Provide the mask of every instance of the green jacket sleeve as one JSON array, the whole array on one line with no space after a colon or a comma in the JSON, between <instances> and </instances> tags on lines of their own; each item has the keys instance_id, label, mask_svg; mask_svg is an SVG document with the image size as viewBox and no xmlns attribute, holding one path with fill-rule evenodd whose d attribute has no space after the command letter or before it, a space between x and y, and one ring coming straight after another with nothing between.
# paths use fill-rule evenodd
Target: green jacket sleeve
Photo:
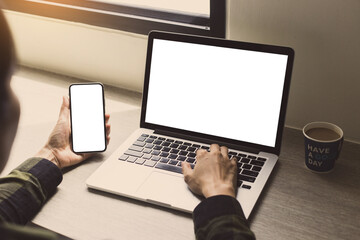
<instances>
[{"instance_id":1,"label":"green jacket sleeve","mask_svg":"<svg viewBox=\"0 0 360 240\"><path fill-rule=\"evenodd\" d=\"M33 218L39 211L48 198L53 194L62 180L62 174L59 168L48 160L39 158L30 158L14 170L8 175L0 179L0 222L14 223L19 224L25 224Z\"/></svg>"},{"instance_id":2,"label":"green jacket sleeve","mask_svg":"<svg viewBox=\"0 0 360 240\"><path fill-rule=\"evenodd\" d=\"M234 197L220 195L205 199L194 210L193 216L196 239L201 240L221 240L225 239L248 240L254 240L255 236L249 228L247 221L244 216L242 209L239 203Z\"/></svg>"}]
</instances>

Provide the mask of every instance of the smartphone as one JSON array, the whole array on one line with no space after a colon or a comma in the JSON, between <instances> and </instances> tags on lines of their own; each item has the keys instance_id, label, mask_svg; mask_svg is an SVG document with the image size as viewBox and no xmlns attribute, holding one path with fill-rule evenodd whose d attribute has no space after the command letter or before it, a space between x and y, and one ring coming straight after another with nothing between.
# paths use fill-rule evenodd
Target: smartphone
<instances>
[{"instance_id":1,"label":"smartphone","mask_svg":"<svg viewBox=\"0 0 360 240\"><path fill-rule=\"evenodd\" d=\"M104 89L102 83L88 83L82 84L73 84L69 86L70 109L71 132L72 146L73 152L78 153L101 152L106 151L106 137L105 114Z\"/></svg>"}]
</instances>

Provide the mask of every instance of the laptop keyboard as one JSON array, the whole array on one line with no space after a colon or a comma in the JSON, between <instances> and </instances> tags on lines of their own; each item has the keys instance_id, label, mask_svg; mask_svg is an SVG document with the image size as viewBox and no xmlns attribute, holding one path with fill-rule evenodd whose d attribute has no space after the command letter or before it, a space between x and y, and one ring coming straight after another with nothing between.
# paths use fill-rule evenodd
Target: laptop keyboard
<instances>
[{"instance_id":1,"label":"laptop keyboard","mask_svg":"<svg viewBox=\"0 0 360 240\"><path fill-rule=\"evenodd\" d=\"M181 162L188 162L193 169L196 162L196 151L201 148L204 149L209 150L208 146L182 141L172 139L154 135L142 134L124 154L117 159L127 162L165 170L182 174ZM235 156L237 160L238 170L238 186L247 189L251 189L251 185L248 183L254 183L266 160L265 158L254 155L250 155L243 153L229 150L229 158Z\"/></svg>"}]
</instances>

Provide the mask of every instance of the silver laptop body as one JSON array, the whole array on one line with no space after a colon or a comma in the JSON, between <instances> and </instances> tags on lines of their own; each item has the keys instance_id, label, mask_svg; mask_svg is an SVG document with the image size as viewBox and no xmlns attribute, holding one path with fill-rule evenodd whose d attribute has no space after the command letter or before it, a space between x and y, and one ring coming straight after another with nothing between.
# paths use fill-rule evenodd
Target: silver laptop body
<instances>
[{"instance_id":1,"label":"silver laptop body","mask_svg":"<svg viewBox=\"0 0 360 240\"><path fill-rule=\"evenodd\" d=\"M195 153L198 148L207 148L213 143L229 147L229 155L238 158L239 171L237 199L243 208L244 214L248 218L277 161L279 155L294 56L294 52L291 48L179 34L152 31L149 35L140 126L86 181L87 187L120 195L174 209L191 213L202 198L190 192L184 181L180 166L182 161L188 161L194 167L196 163Z\"/></svg>"}]
</instances>

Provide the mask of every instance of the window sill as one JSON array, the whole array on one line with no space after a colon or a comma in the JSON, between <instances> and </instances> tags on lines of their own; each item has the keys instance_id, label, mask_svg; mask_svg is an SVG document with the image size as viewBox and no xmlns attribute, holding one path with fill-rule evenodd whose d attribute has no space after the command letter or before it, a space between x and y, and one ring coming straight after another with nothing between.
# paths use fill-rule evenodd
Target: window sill
<instances>
[{"instance_id":1,"label":"window sill","mask_svg":"<svg viewBox=\"0 0 360 240\"><path fill-rule=\"evenodd\" d=\"M112 4L101 4L90 1L81 1L84 3L75 3L78 5L73 5L72 1L60 0L45 1L37 0L4 0L6 9L40 16L54 18L108 28L146 35L152 30L158 30L217 37L225 37L225 12L226 10L225 1L221 0L211 0L210 14L209 18L202 16L189 15L178 13L163 12L116 5Z\"/></svg>"}]
</instances>

